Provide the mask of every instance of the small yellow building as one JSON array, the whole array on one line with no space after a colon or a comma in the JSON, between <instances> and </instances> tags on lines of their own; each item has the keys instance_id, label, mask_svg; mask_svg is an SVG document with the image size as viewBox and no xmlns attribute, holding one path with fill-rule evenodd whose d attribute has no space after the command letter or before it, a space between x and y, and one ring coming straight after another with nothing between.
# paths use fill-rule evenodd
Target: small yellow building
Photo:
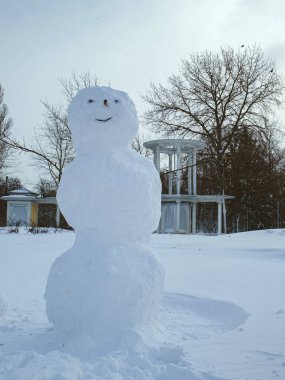
<instances>
[{"instance_id":1,"label":"small yellow building","mask_svg":"<svg viewBox=\"0 0 285 380\"><path fill-rule=\"evenodd\" d=\"M7 202L6 225L14 225L18 224L23 225L38 225L38 213L40 204L51 204L56 205L56 225L59 226L60 220L60 211L57 204L55 197L50 197L42 198L36 193L30 191L25 188L20 188L20 189L9 191L7 195L0 197L0 199Z\"/></svg>"}]
</instances>

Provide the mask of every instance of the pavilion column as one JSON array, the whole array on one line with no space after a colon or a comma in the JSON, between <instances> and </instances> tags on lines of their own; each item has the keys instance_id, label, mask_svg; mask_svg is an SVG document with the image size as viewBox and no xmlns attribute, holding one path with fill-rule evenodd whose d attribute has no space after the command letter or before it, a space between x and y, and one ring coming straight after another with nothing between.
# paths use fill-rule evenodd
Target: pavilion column
<instances>
[{"instance_id":1,"label":"pavilion column","mask_svg":"<svg viewBox=\"0 0 285 380\"><path fill-rule=\"evenodd\" d=\"M175 232L178 233L180 232L180 202L181 204L180 200L176 200L176 215L175 228Z\"/></svg>"},{"instance_id":2,"label":"pavilion column","mask_svg":"<svg viewBox=\"0 0 285 380\"><path fill-rule=\"evenodd\" d=\"M160 148L158 145L156 148L155 146L154 155L154 164L159 174L160 172Z\"/></svg>"},{"instance_id":3,"label":"pavilion column","mask_svg":"<svg viewBox=\"0 0 285 380\"><path fill-rule=\"evenodd\" d=\"M60 210L58 206L58 204L56 204L56 227L58 228L60 225Z\"/></svg>"},{"instance_id":4,"label":"pavilion column","mask_svg":"<svg viewBox=\"0 0 285 380\"><path fill-rule=\"evenodd\" d=\"M220 201L218 204L218 214L217 229L217 233L220 234L222 233L222 204Z\"/></svg>"},{"instance_id":5,"label":"pavilion column","mask_svg":"<svg viewBox=\"0 0 285 380\"><path fill-rule=\"evenodd\" d=\"M193 203L192 206L192 234L196 234L196 203Z\"/></svg>"},{"instance_id":6,"label":"pavilion column","mask_svg":"<svg viewBox=\"0 0 285 380\"><path fill-rule=\"evenodd\" d=\"M193 151L193 159L192 163L193 167L192 171L193 177L193 185L192 183L193 189L193 195L197 195L197 151L195 148Z\"/></svg>"},{"instance_id":7,"label":"pavilion column","mask_svg":"<svg viewBox=\"0 0 285 380\"><path fill-rule=\"evenodd\" d=\"M6 217L6 226L7 226L9 225L11 221L10 218L11 220L10 213L10 203L11 202L7 201Z\"/></svg>"},{"instance_id":8,"label":"pavilion column","mask_svg":"<svg viewBox=\"0 0 285 380\"><path fill-rule=\"evenodd\" d=\"M169 158L169 170L170 172L168 178L168 194L172 194L173 179L173 175L172 170L173 170L172 163L172 154L168 154Z\"/></svg>"},{"instance_id":9,"label":"pavilion column","mask_svg":"<svg viewBox=\"0 0 285 380\"><path fill-rule=\"evenodd\" d=\"M189 152L188 154L188 158L187 162L188 168L188 194L191 195L192 195L192 166L191 168L192 162L192 156Z\"/></svg>"},{"instance_id":10,"label":"pavilion column","mask_svg":"<svg viewBox=\"0 0 285 380\"><path fill-rule=\"evenodd\" d=\"M157 145L153 151L154 153L154 164L160 176L160 147L158 146ZM157 227L156 231L154 232L159 233L160 231L160 223Z\"/></svg>"},{"instance_id":11,"label":"pavilion column","mask_svg":"<svg viewBox=\"0 0 285 380\"><path fill-rule=\"evenodd\" d=\"M176 194L179 195L180 195L180 186L181 170L181 148L179 145L177 148L177 173L176 190Z\"/></svg>"}]
</instances>

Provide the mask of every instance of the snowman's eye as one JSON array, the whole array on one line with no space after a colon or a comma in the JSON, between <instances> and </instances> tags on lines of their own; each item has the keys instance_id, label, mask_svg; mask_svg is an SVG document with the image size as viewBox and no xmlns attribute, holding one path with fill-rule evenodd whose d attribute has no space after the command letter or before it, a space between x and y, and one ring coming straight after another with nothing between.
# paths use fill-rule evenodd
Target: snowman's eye
<instances>
[{"instance_id":1,"label":"snowman's eye","mask_svg":"<svg viewBox=\"0 0 285 380\"><path fill-rule=\"evenodd\" d=\"M88 102L89 103L93 103L95 101L93 99L89 99Z\"/></svg>"},{"instance_id":2,"label":"snowman's eye","mask_svg":"<svg viewBox=\"0 0 285 380\"><path fill-rule=\"evenodd\" d=\"M117 99L114 100L115 103L119 103L119 100Z\"/></svg>"}]
</instances>

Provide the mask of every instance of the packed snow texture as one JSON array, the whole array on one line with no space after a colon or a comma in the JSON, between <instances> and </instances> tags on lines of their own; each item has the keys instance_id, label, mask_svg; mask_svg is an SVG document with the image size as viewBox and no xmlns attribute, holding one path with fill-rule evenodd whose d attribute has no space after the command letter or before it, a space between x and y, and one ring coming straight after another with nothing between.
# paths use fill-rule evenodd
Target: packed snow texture
<instances>
[{"instance_id":1,"label":"packed snow texture","mask_svg":"<svg viewBox=\"0 0 285 380\"><path fill-rule=\"evenodd\" d=\"M75 341L83 336L93 337L92 350L99 353L111 351L119 347L133 347L140 342L144 330L155 323L162 295L164 274L163 268L149 250L149 237L159 224L161 187L159 176L152 162L131 149L129 145L138 132L138 122L135 106L126 93L105 87L92 87L80 91L68 107L68 121L76 151L76 158L65 170L58 189L57 198L60 208L70 225L74 226L76 233L76 239L72 248L56 259L50 271L45 295L47 316L58 332Z\"/></svg>"},{"instance_id":2,"label":"packed snow texture","mask_svg":"<svg viewBox=\"0 0 285 380\"><path fill-rule=\"evenodd\" d=\"M83 335L72 345L65 336L56 334L45 315L45 304L42 296L50 267L55 258L72 246L75 236L73 232L54 233L35 235L27 234L24 230L18 234L0 233L0 289L9 300L9 308L5 316L0 319L0 380L7 380L205 380L221 379L240 380L268 380L285 379L285 307L284 302L285 272L285 230L258 231L224 236L182 235L151 235L151 249L157 258L161 260L166 273L164 295L159 314L162 335L156 330L149 343L134 350L122 350L99 356L92 351L92 341Z\"/></svg>"},{"instance_id":3,"label":"packed snow texture","mask_svg":"<svg viewBox=\"0 0 285 380\"><path fill-rule=\"evenodd\" d=\"M0 318L6 314L8 307L8 301L6 297L0 292Z\"/></svg>"}]
</instances>

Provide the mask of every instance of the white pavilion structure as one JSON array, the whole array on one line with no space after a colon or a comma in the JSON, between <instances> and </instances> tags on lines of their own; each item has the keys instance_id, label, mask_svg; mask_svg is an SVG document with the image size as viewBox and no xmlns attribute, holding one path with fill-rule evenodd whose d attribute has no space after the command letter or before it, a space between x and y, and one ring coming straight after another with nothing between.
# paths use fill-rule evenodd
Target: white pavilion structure
<instances>
[{"instance_id":1,"label":"white pavilion structure","mask_svg":"<svg viewBox=\"0 0 285 380\"><path fill-rule=\"evenodd\" d=\"M217 214L217 233L222 234L222 208L226 199L233 199L233 196L225 195L197 195L197 152L205 146L203 142L195 140L183 139L162 139L145 142L144 146L153 151L154 162L156 169L160 174L161 162L161 154L165 154L168 159L168 194L162 194L162 200L161 219L156 233L176 233L195 234L197 224L196 209L198 203L216 203L218 211ZM188 172L188 194L181 194L181 176L182 170L181 161L182 155L186 156L186 165Z\"/></svg>"}]
</instances>

